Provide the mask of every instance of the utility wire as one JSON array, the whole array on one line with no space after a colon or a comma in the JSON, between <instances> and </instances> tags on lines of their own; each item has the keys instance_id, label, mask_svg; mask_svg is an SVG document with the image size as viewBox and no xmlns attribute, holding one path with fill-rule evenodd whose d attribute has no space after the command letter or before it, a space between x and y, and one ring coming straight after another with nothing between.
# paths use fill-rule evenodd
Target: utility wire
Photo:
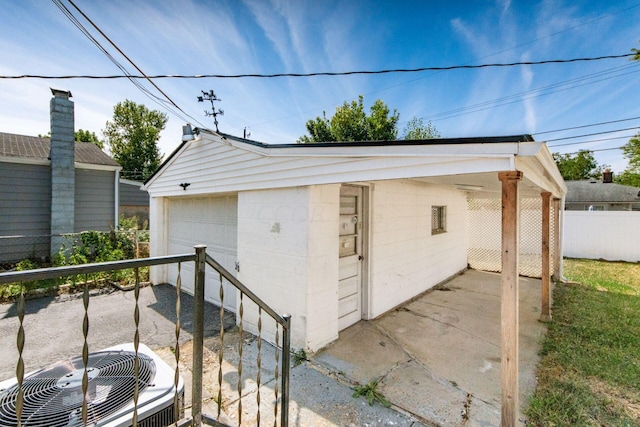
<instances>
[{"instance_id":1,"label":"utility wire","mask_svg":"<svg viewBox=\"0 0 640 427\"><path fill-rule=\"evenodd\" d=\"M567 146L585 144L589 144L595 142L609 141L623 139L629 139L634 137L636 135L628 135L626 136L616 137L597 139L592 139L592 140L576 142L551 145L550 144L549 148L554 148L556 147Z\"/></svg>"},{"instance_id":2,"label":"utility wire","mask_svg":"<svg viewBox=\"0 0 640 427\"><path fill-rule=\"evenodd\" d=\"M1 75L0 79L119 79L123 78L144 79L165 79L169 78L178 79L233 78L264 78L297 77L336 76L361 75L387 74L396 73L412 73L428 71L489 68L494 67L508 67L530 65L559 64L624 58L633 57L634 53L617 55L608 55L596 57L589 57L535 61L525 61L506 63L496 63L473 65L459 65L439 67L425 67L406 69L363 70L359 71L327 72L295 73L251 74L197 74L187 75L181 74L143 75L63 75L57 76L28 74L16 75Z\"/></svg>"},{"instance_id":3,"label":"utility wire","mask_svg":"<svg viewBox=\"0 0 640 427\"><path fill-rule=\"evenodd\" d=\"M187 122L187 120L171 109L169 105L167 105L165 100L158 97L147 89L143 84L134 79L130 78L130 74L126 67L122 64L105 49L100 43L60 0L52 0L53 2L72 23L115 65L124 73L124 77L128 79L135 86L146 96L162 108L167 110L182 120Z\"/></svg>"},{"instance_id":4,"label":"utility wire","mask_svg":"<svg viewBox=\"0 0 640 427\"><path fill-rule=\"evenodd\" d=\"M629 130L633 130L640 129L640 127L635 126L637 127L632 127L607 131L599 132L588 134L579 135L567 137L558 138L546 140L546 142L550 142L564 140L577 138L584 137L599 135L610 133L619 132Z\"/></svg>"},{"instance_id":5,"label":"utility wire","mask_svg":"<svg viewBox=\"0 0 640 427\"><path fill-rule=\"evenodd\" d=\"M426 119L435 121L449 119L465 115L470 113L479 112L499 106L503 106L521 102L521 101L549 95L562 91L574 89L582 86L612 79L636 72L636 70L596 80L591 80L598 77L602 77L607 74L611 74L620 71L624 68L640 66L640 64L632 64L619 67L615 67L611 69L560 82L523 92L518 93L495 99L481 102L476 104L466 106L425 117ZM557 89L546 92L545 91L551 89ZM583 82L579 84L576 83Z\"/></svg>"},{"instance_id":6,"label":"utility wire","mask_svg":"<svg viewBox=\"0 0 640 427\"><path fill-rule=\"evenodd\" d=\"M96 31L97 31L135 68L146 80L176 108L183 114L197 122L198 120L188 114L180 107L157 85L133 62L101 29L71 0L67 1L91 24ZM183 121L188 121L183 118L185 117L180 117Z\"/></svg>"},{"instance_id":7,"label":"utility wire","mask_svg":"<svg viewBox=\"0 0 640 427\"><path fill-rule=\"evenodd\" d=\"M597 126L608 124L616 123L640 119L640 116L635 117L617 120L603 122L585 125L577 126L566 128L547 131L539 132L532 133L532 135L539 135L564 131Z\"/></svg>"}]
</instances>

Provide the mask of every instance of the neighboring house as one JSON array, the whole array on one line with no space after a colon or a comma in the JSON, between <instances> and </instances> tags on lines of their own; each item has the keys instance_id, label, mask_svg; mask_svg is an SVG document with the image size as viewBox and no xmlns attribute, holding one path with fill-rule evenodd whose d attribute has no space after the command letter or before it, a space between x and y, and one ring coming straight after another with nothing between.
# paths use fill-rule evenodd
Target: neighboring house
<instances>
[{"instance_id":1,"label":"neighboring house","mask_svg":"<svg viewBox=\"0 0 640 427\"><path fill-rule=\"evenodd\" d=\"M208 252L279 313L292 313L292 346L316 350L338 338L339 331L362 319L372 319L468 268L472 230L470 199L502 199L502 206L517 212L521 198L551 201L556 214L567 189L546 145L527 136L398 141L270 145L200 129L195 141L187 134L183 142L144 185L150 196L151 256L192 253L194 244L206 244ZM500 263L501 235L517 243L517 227L509 226L521 216L503 212L504 221L501 226L498 203L495 228L481 231L498 237L478 242L492 246ZM177 268L152 267L152 282L175 282ZM518 259L511 250L502 259L502 270L517 271L505 280L517 283ZM208 272L206 298L219 304L218 276ZM244 304L244 327L256 331L256 309ZM182 289L193 289L193 266L182 264ZM240 302L237 294L226 291L224 305L233 311ZM540 258L540 223L528 228L537 232L538 262ZM481 215L485 208L481 202L474 210ZM560 226L556 220L556 243Z\"/></svg>"},{"instance_id":2,"label":"neighboring house","mask_svg":"<svg viewBox=\"0 0 640 427\"><path fill-rule=\"evenodd\" d=\"M107 231L118 224L118 189L120 165L94 144L74 142L73 103L68 99L72 94L64 91L53 91L55 96L51 101L51 138L44 138L4 133L0 133L0 214L0 261L5 262L15 261L29 257L45 258L58 251L61 241L58 235L89 230Z\"/></svg>"},{"instance_id":3,"label":"neighboring house","mask_svg":"<svg viewBox=\"0 0 640 427\"><path fill-rule=\"evenodd\" d=\"M598 211L640 211L640 188L613 183L612 177L606 175L602 181L591 180L569 181L566 182L568 190L565 205L565 210Z\"/></svg>"},{"instance_id":4,"label":"neighboring house","mask_svg":"<svg viewBox=\"0 0 640 427\"><path fill-rule=\"evenodd\" d=\"M120 217L125 217L129 218L134 216L138 218L139 227L141 226L146 222L148 225L149 215L149 196L147 192L141 189L143 184L142 182L141 182L120 178L119 183L119 211Z\"/></svg>"}]
</instances>

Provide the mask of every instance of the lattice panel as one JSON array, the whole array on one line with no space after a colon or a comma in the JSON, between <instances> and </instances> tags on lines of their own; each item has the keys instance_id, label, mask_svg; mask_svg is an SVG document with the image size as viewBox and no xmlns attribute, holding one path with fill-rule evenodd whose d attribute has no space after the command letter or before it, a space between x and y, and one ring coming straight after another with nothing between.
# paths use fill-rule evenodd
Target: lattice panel
<instances>
[{"instance_id":1,"label":"lattice panel","mask_svg":"<svg viewBox=\"0 0 640 427\"><path fill-rule=\"evenodd\" d=\"M468 199L469 224L470 228L468 255L468 263L471 268L486 271L501 272L501 199L495 199ZM520 199L520 242L519 271L520 275L532 277L541 277L542 237L542 198L529 199ZM555 246L555 217L552 203L550 215L550 257L551 271L554 272Z\"/></svg>"}]
</instances>

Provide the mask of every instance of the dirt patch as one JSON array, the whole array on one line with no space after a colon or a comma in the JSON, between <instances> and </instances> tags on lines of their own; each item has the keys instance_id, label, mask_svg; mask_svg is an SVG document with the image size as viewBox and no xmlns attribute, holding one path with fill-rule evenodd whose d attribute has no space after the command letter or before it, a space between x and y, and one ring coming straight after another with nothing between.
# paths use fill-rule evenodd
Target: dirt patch
<instances>
[{"instance_id":1,"label":"dirt patch","mask_svg":"<svg viewBox=\"0 0 640 427\"><path fill-rule=\"evenodd\" d=\"M610 402L611 409L615 412L621 412L633 419L640 419L640 392L633 390L622 389L621 387L615 388L600 379L593 378L589 378L588 383L590 389L594 394L599 396Z\"/></svg>"}]
</instances>

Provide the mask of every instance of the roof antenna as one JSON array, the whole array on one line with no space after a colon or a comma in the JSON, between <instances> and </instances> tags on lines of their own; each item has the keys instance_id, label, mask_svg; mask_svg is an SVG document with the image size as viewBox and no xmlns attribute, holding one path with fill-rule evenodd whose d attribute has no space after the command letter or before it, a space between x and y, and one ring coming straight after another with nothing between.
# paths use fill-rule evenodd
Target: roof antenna
<instances>
[{"instance_id":1,"label":"roof antenna","mask_svg":"<svg viewBox=\"0 0 640 427\"><path fill-rule=\"evenodd\" d=\"M205 116L209 117L213 115L216 132L219 132L218 128L218 124L217 117L219 115L224 116L224 111L220 109L216 110L213 103L215 101L221 101L221 99L216 96L213 90L209 90L209 92L201 91L203 95L197 97L198 102L210 101L212 106L212 111L205 110Z\"/></svg>"},{"instance_id":2,"label":"roof antenna","mask_svg":"<svg viewBox=\"0 0 640 427\"><path fill-rule=\"evenodd\" d=\"M249 132L247 132L247 127L244 127L244 134L243 139L246 139L251 136L251 133Z\"/></svg>"}]
</instances>

